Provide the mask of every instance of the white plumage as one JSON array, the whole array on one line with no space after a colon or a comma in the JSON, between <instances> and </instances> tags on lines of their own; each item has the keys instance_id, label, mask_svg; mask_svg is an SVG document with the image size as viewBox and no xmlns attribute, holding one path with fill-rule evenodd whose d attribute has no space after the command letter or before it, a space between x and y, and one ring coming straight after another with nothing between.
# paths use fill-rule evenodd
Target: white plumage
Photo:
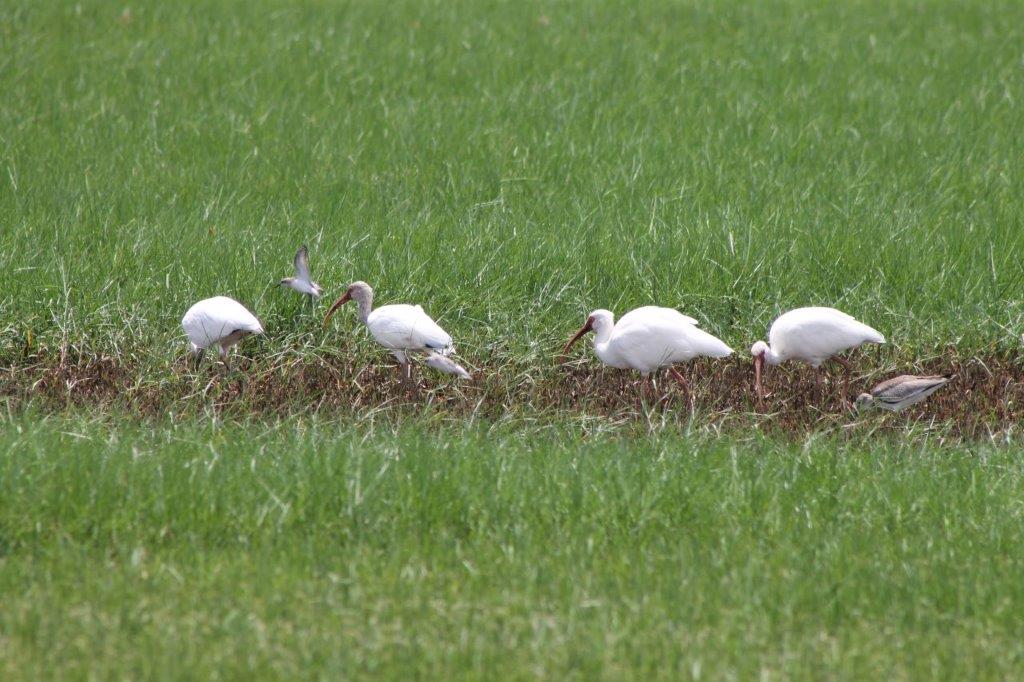
<instances>
[{"instance_id":1,"label":"white plumage","mask_svg":"<svg viewBox=\"0 0 1024 682\"><path fill-rule=\"evenodd\" d=\"M838 353L868 343L885 343L885 337L873 328L836 309L827 307L807 307L793 310L783 314L774 321L769 331L769 345L759 341L755 346L764 353L766 362L773 365L792 359L800 360L816 368Z\"/></svg>"},{"instance_id":2,"label":"white plumage","mask_svg":"<svg viewBox=\"0 0 1024 682\"><path fill-rule=\"evenodd\" d=\"M397 304L386 305L376 309L372 307L373 292L371 287L363 282L356 282L349 286L345 294L336 301L325 317L324 323L325 327L337 309L349 300L355 300L359 306L359 318L367 327L372 337L381 345L390 350L399 363L405 380L411 378L410 354L414 353L424 355L426 364L435 369L467 379L471 378L469 372L449 358L455 351L452 339L419 305Z\"/></svg>"},{"instance_id":3,"label":"white plumage","mask_svg":"<svg viewBox=\"0 0 1024 682\"><path fill-rule=\"evenodd\" d=\"M885 337L876 330L841 311L828 307L805 307L786 312L774 321L769 331L769 344L758 340L751 349L755 364L755 383L759 399L763 399L763 390L760 378L763 364L775 365L792 359L804 362L817 369L827 360L835 359L849 369L848 363L836 355L846 350L856 348L866 343L885 344Z\"/></svg>"},{"instance_id":4,"label":"white plumage","mask_svg":"<svg viewBox=\"0 0 1024 682\"><path fill-rule=\"evenodd\" d=\"M193 354L200 358L204 350L216 345L221 358L226 361L228 349L239 342L246 336L253 334L262 334L264 330L258 319L240 303L230 297L218 296L199 301L186 312L181 323L191 345Z\"/></svg>"},{"instance_id":5,"label":"white plumage","mask_svg":"<svg viewBox=\"0 0 1024 682\"><path fill-rule=\"evenodd\" d=\"M687 324L695 326L699 326L699 321L681 313L675 309L656 306L642 306L626 313L620 318L616 326L629 325L635 323L643 323L649 320L658 319L662 319L667 321L672 324Z\"/></svg>"},{"instance_id":6,"label":"white plumage","mask_svg":"<svg viewBox=\"0 0 1024 682\"><path fill-rule=\"evenodd\" d=\"M723 358L734 352L721 340L697 327L697 321L672 309L653 306L646 306L629 312L616 323L611 311L600 309L592 312L584 325L563 349L563 353L589 331L595 331L594 346L595 354L604 363L616 368L638 370L644 378L662 368L689 361L699 356ZM673 376L682 384L688 386L686 380L673 368Z\"/></svg>"},{"instance_id":7,"label":"white plumage","mask_svg":"<svg viewBox=\"0 0 1024 682\"><path fill-rule=\"evenodd\" d=\"M454 352L452 339L419 305L391 304L370 311L365 321L366 325L374 339L383 346L393 351L401 362L406 361L400 354L410 351L433 351L446 355Z\"/></svg>"},{"instance_id":8,"label":"white plumage","mask_svg":"<svg viewBox=\"0 0 1024 682\"><path fill-rule=\"evenodd\" d=\"M280 284L290 288L300 293L308 295L313 299L318 299L321 295L322 291L319 285L312 280L308 263L308 248L303 244L298 250L294 258L295 275L281 280Z\"/></svg>"}]
</instances>

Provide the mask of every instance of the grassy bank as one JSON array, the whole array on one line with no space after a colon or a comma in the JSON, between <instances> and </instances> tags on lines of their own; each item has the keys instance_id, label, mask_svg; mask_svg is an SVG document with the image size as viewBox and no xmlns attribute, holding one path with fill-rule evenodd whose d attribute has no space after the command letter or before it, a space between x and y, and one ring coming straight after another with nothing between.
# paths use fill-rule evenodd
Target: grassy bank
<instances>
[{"instance_id":1,"label":"grassy bank","mask_svg":"<svg viewBox=\"0 0 1024 682\"><path fill-rule=\"evenodd\" d=\"M0 539L4 609L0 612L5 676L314 676L504 676L807 677L1012 677L1022 672L1022 511L1019 492L1024 480L1019 447L949 446L928 438L844 443L824 438L788 445L757 438L735 442L682 433L582 436L578 430L552 428L525 435L522 429L351 428L320 421L192 426L111 424L67 417L6 421L0 435Z\"/></svg>"}]
</instances>

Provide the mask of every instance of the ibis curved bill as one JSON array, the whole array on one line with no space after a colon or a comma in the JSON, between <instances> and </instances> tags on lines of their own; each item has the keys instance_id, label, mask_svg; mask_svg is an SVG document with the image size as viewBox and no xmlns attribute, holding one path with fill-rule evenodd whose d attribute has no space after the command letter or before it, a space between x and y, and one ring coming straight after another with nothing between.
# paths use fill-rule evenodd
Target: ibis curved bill
<instances>
[{"instance_id":1,"label":"ibis curved bill","mask_svg":"<svg viewBox=\"0 0 1024 682\"><path fill-rule=\"evenodd\" d=\"M898 412L907 407L922 401L952 380L954 375L939 376L933 375L924 376L906 375L901 375L882 382L877 385L868 392L860 394L856 400L856 409L861 410L873 407L894 412Z\"/></svg>"},{"instance_id":2,"label":"ibis curved bill","mask_svg":"<svg viewBox=\"0 0 1024 682\"><path fill-rule=\"evenodd\" d=\"M876 330L841 311L828 307L806 307L792 310L781 315L773 323L769 331L769 344L758 340L751 348L755 370L755 388L759 402L763 401L764 395L761 377L764 364L776 365L789 360L802 361L817 369L828 360L833 359L843 365L849 374L851 368L848 362L836 355L841 352L858 347L866 343L885 344L885 337ZM820 386L820 372L817 378Z\"/></svg>"},{"instance_id":3,"label":"ibis curved bill","mask_svg":"<svg viewBox=\"0 0 1024 682\"><path fill-rule=\"evenodd\" d=\"M350 285L346 291L332 306L326 315L322 324L326 327L337 310L348 301L353 300L358 304L358 318L368 329L375 340L390 351L399 363L399 369L403 382L411 379L411 365L409 356L413 354L424 356L425 364L439 371L467 379L471 378L470 373L451 358L455 351L452 339L419 305L393 304L373 309L373 289L366 282L358 281Z\"/></svg>"},{"instance_id":4,"label":"ibis curved bill","mask_svg":"<svg viewBox=\"0 0 1024 682\"><path fill-rule=\"evenodd\" d=\"M688 390L689 385L685 378L672 366L678 363L685 363L699 356L721 358L729 356L734 351L718 338L698 328L696 320L673 309L654 306L645 306L629 312L616 322L612 312L602 309L592 311L579 331L563 347L563 355L581 338L591 330L595 333L594 352L602 362L612 367L639 371L646 382L652 372L668 367L674 378Z\"/></svg>"},{"instance_id":5,"label":"ibis curved bill","mask_svg":"<svg viewBox=\"0 0 1024 682\"><path fill-rule=\"evenodd\" d=\"M223 362L227 364L228 350L247 336L264 333L263 327L257 318L239 302L229 297L218 296L199 301L189 308L182 319L181 324L190 342L193 355L199 363L206 348L216 346Z\"/></svg>"}]
</instances>

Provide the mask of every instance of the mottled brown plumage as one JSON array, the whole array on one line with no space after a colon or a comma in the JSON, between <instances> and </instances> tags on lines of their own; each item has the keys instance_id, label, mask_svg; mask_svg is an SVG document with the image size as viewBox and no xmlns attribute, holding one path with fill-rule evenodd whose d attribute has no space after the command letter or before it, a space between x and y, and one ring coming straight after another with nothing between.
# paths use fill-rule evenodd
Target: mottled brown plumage
<instances>
[{"instance_id":1,"label":"mottled brown plumage","mask_svg":"<svg viewBox=\"0 0 1024 682\"><path fill-rule=\"evenodd\" d=\"M857 408L875 407L896 412L925 399L940 388L952 380L953 376L928 375L930 376L901 375L882 382L877 385L868 393L862 393L857 399Z\"/></svg>"}]
</instances>

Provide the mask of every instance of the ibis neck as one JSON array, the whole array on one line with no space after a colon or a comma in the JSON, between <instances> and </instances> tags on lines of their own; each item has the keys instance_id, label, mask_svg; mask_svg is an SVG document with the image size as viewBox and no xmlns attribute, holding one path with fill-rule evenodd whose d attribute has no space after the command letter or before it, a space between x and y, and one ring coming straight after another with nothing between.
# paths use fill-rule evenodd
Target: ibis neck
<instances>
[{"instance_id":1,"label":"ibis neck","mask_svg":"<svg viewBox=\"0 0 1024 682\"><path fill-rule=\"evenodd\" d=\"M357 301L358 305L358 319L364 324L368 324L368 318L372 310L372 293Z\"/></svg>"},{"instance_id":2,"label":"ibis neck","mask_svg":"<svg viewBox=\"0 0 1024 682\"><path fill-rule=\"evenodd\" d=\"M594 327L594 346L603 345L608 343L612 334L613 324L609 323L607 324L603 324Z\"/></svg>"},{"instance_id":3,"label":"ibis neck","mask_svg":"<svg viewBox=\"0 0 1024 682\"><path fill-rule=\"evenodd\" d=\"M764 358L765 362L769 365L777 365L781 363L784 359L782 356L769 346L766 350L764 354Z\"/></svg>"}]
</instances>

